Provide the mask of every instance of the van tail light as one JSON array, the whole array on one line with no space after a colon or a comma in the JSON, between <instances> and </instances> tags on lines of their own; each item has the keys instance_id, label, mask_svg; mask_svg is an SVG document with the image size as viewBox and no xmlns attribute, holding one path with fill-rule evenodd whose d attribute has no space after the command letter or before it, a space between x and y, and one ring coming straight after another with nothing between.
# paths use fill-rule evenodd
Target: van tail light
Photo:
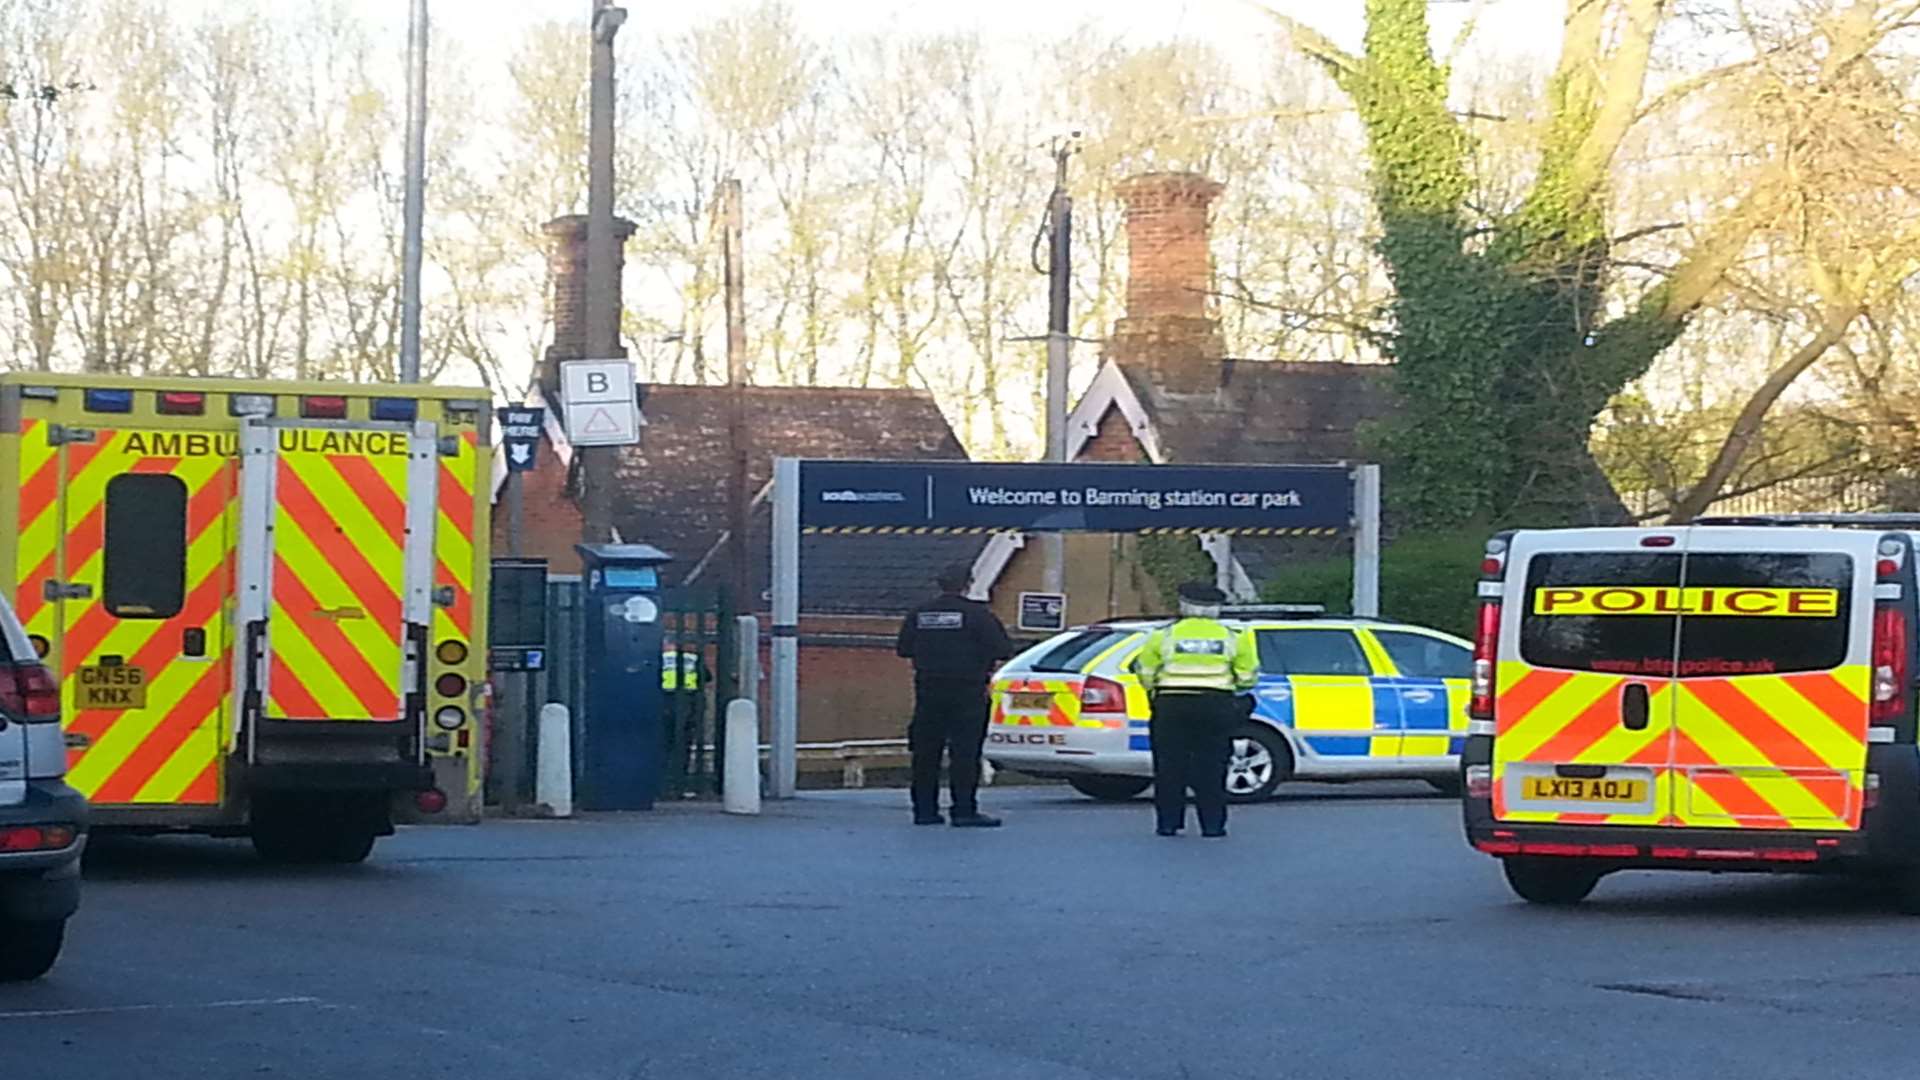
<instances>
[{"instance_id":1,"label":"van tail light","mask_svg":"<svg viewBox=\"0 0 1920 1080\"><path fill-rule=\"evenodd\" d=\"M1867 810L1875 809L1880 802L1881 786L1881 781L1878 773L1868 772L1864 777L1863 798L1863 808Z\"/></svg>"},{"instance_id":2,"label":"van tail light","mask_svg":"<svg viewBox=\"0 0 1920 1080\"><path fill-rule=\"evenodd\" d=\"M1894 720L1904 716L1908 708L1910 626L1906 613L1896 604L1882 604L1875 611L1872 651L1873 669L1871 716L1876 720Z\"/></svg>"},{"instance_id":3,"label":"van tail light","mask_svg":"<svg viewBox=\"0 0 1920 1080\"><path fill-rule=\"evenodd\" d=\"M1105 678L1093 676L1086 679L1080 694L1082 714L1103 714L1124 716L1127 712L1125 688L1121 684Z\"/></svg>"},{"instance_id":4,"label":"van tail light","mask_svg":"<svg viewBox=\"0 0 1920 1080\"><path fill-rule=\"evenodd\" d=\"M1495 669L1499 643L1499 628L1502 609L1500 603L1484 601L1480 606L1475 639L1472 669L1470 716L1478 720L1494 720L1495 702Z\"/></svg>"},{"instance_id":5,"label":"van tail light","mask_svg":"<svg viewBox=\"0 0 1920 1080\"><path fill-rule=\"evenodd\" d=\"M0 704L13 714L31 720L58 720L60 709L58 685L47 668L41 663L0 664Z\"/></svg>"},{"instance_id":6,"label":"van tail light","mask_svg":"<svg viewBox=\"0 0 1920 1080\"><path fill-rule=\"evenodd\" d=\"M1479 800L1491 800L1493 790L1492 768L1488 765L1470 765L1464 769L1465 793L1467 798Z\"/></svg>"}]
</instances>

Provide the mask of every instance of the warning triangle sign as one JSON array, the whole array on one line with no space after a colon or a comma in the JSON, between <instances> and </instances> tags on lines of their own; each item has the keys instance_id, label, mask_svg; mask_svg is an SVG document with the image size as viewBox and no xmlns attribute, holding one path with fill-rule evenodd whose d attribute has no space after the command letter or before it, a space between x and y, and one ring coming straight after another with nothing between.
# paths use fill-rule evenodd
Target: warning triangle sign
<instances>
[{"instance_id":1,"label":"warning triangle sign","mask_svg":"<svg viewBox=\"0 0 1920 1080\"><path fill-rule=\"evenodd\" d=\"M625 430L624 426L618 421L607 407L599 406L591 410L579 433L586 436L619 434Z\"/></svg>"}]
</instances>

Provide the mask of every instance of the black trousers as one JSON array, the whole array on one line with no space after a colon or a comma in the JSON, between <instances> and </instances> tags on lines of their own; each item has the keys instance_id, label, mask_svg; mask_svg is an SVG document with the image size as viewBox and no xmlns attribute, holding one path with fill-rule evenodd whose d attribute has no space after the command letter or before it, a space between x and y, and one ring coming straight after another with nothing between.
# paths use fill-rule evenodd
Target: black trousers
<instances>
[{"instance_id":1,"label":"black trousers","mask_svg":"<svg viewBox=\"0 0 1920 1080\"><path fill-rule=\"evenodd\" d=\"M1228 813L1225 786L1232 731L1242 714L1233 694L1219 691L1161 693L1153 698L1150 738L1154 770L1157 828L1180 829L1185 824L1187 792L1191 787L1200 827L1207 832L1225 828Z\"/></svg>"},{"instance_id":2,"label":"black trousers","mask_svg":"<svg viewBox=\"0 0 1920 1080\"><path fill-rule=\"evenodd\" d=\"M908 732L912 759L912 802L915 814L925 816L939 812L939 779L942 753L947 753L952 810L961 817L976 813L981 754L990 715L986 685L971 679L919 678L915 684L915 712Z\"/></svg>"}]
</instances>

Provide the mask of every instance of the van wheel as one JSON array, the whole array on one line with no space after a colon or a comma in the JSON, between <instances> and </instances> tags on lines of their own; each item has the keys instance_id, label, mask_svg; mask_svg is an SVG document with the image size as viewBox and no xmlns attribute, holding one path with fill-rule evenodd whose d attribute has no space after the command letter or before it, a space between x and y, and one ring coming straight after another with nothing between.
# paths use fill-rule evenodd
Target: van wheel
<instances>
[{"instance_id":1,"label":"van wheel","mask_svg":"<svg viewBox=\"0 0 1920 1080\"><path fill-rule=\"evenodd\" d=\"M1508 884L1514 893L1530 903L1553 906L1565 906L1579 903L1591 894L1602 875L1602 871L1563 860L1547 860L1528 858L1505 858L1503 868Z\"/></svg>"},{"instance_id":2,"label":"van wheel","mask_svg":"<svg viewBox=\"0 0 1920 1080\"><path fill-rule=\"evenodd\" d=\"M1124 776L1074 776L1068 778L1068 784L1081 794L1100 801L1119 802L1130 801L1148 789L1152 783L1151 778Z\"/></svg>"},{"instance_id":3,"label":"van wheel","mask_svg":"<svg viewBox=\"0 0 1920 1080\"><path fill-rule=\"evenodd\" d=\"M0 982L13 982L33 980L45 975L54 965L63 945L65 920L23 922L0 922Z\"/></svg>"},{"instance_id":4,"label":"van wheel","mask_svg":"<svg viewBox=\"0 0 1920 1080\"><path fill-rule=\"evenodd\" d=\"M252 833L253 846L260 857L269 862L284 864L325 864L346 865L359 863L369 857L377 838L371 831L340 825L327 828L268 823L255 826Z\"/></svg>"},{"instance_id":5,"label":"van wheel","mask_svg":"<svg viewBox=\"0 0 1920 1080\"><path fill-rule=\"evenodd\" d=\"M1232 803L1254 803L1270 799L1279 785L1292 776L1293 758L1285 738L1269 726L1249 721L1236 729L1229 742L1229 757L1226 781L1228 801Z\"/></svg>"}]
</instances>

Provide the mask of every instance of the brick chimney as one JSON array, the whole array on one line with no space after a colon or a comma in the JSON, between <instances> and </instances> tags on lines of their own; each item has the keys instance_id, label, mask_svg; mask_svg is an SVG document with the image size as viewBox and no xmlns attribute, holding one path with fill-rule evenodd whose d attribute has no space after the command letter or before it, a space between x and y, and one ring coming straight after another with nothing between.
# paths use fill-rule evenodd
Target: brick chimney
<instances>
[{"instance_id":1,"label":"brick chimney","mask_svg":"<svg viewBox=\"0 0 1920 1080\"><path fill-rule=\"evenodd\" d=\"M587 258L587 216L570 215L554 219L542 228L550 239L549 270L552 286L553 343L548 348L539 375L539 383L551 400L557 400L558 366L560 361L587 358L586 292ZM623 276L625 243L634 235L637 226L631 221L615 218L617 259L616 282ZM627 354L623 346L619 346L616 357L594 357L598 359L623 358ZM615 294L616 302L620 301L620 285L616 283Z\"/></svg>"},{"instance_id":2,"label":"brick chimney","mask_svg":"<svg viewBox=\"0 0 1920 1080\"><path fill-rule=\"evenodd\" d=\"M1210 205L1224 189L1222 185L1195 173L1167 172L1138 175L1122 182L1117 189L1125 202L1129 265L1125 315L1117 321L1106 349L1107 358L1150 369L1155 383L1168 392L1203 393L1218 389L1225 346L1218 320L1209 316L1208 295L1211 273L1208 217Z\"/></svg>"}]
</instances>

